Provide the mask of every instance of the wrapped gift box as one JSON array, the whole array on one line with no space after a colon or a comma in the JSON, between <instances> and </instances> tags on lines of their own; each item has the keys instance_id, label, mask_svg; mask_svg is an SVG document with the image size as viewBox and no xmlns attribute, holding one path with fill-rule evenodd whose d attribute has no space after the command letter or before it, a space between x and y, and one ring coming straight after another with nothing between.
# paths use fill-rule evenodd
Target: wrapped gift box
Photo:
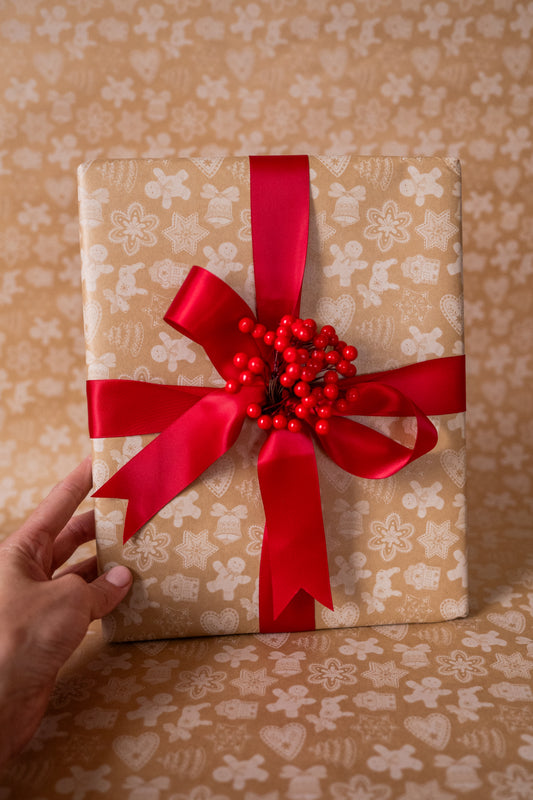
<instances>
[{"instance_id":1,"label":"wrapped gift box","mask_svg":"<svg viewBox=\"0 0 533 800\"><path fill-rule=\"evenodd\" d=\"M82 272L88 376L93 385L117 380L176 387L187 398L210 387L223 390L226 382L200 345L167 323L164 316L196 264L224 281L256 312L249 158L92 161L79 167ZM413 364L451 359L463 354L460 169L456 159L385 157L309 157L309 229L300 315L334 327L339 337L358 348L357 375L386 372ZM386 478L361 478L349 473L328 456L314 435L333 609L314 602L310 627L322 628L437 621L467 614L465 539L465 469L464 412L431 415L439 440L432 450ZM129 596L104 622L107 638L119 641L260 631L260 561L266 520L257 472L258 454L271 431L262 431L253 419L246 418L236 442L123 543L127 500L107 496L95 499L99 569L124 562L136 576ZM113 434L93 439L94 484L100 487L158 438L158 431L125 433L120 427ZM413 416L363 416L354 418L409 448L414 446L417 427Z\"/></svg>"}]
</instances>

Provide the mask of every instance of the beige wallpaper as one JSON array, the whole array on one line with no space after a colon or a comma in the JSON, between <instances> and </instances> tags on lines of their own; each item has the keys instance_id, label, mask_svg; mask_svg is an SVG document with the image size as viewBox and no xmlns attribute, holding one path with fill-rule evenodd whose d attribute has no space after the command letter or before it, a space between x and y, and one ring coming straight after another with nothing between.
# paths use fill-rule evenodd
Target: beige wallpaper
<instances>
[{"instance_id":1,"label":"beige wallpaper","mask_svg":"<svg viewBox=\"0 0 533 800\"><path fill-rule=\"evenodd\" d=\"M470 616L461 621L273 636L220 637L104 646L98 625L63 674L39 734L0 779L0 798L118 797L183 800L332 798L338 800L485 797L495 800L521 800L533 795L532 674L533 669L531 519L531 294L532 256L531 3L508 0L368 0L328 3L313 0L230 3L225 1L60 0L7 0L0 5L0 422L0 520L5 534L24 518L45 490L88 452L84 388L85 371L76 192L76 165L95 158L208 157L254 153L300 153L459 157L462 163L466 348L468 356L468 539Z\"/></svg>"}]
</instances>

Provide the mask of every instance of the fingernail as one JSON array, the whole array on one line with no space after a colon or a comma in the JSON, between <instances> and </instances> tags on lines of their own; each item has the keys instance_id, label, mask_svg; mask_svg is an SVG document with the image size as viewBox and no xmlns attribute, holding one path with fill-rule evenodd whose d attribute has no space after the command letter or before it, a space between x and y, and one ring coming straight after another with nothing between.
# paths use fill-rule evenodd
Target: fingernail
<instances>
[{"instance_id":1,"label":"fingernail","mask_svg":"<svg viewBox=\"0 0 533 800\"><path fill-rule=\"evenodd\" d=\"M124 566L116 566L105 573L105 579L113 585L117 587L122 588L129 584L132 578L130 570Z\"/></svg>"}]
</instances>

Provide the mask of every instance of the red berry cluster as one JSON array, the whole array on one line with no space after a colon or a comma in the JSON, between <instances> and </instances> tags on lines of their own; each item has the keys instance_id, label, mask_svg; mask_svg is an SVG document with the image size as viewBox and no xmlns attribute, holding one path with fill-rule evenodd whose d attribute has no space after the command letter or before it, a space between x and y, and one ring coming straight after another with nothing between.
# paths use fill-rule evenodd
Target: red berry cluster
<instances>
[{"instance_id":1,"label":"red berry cluster","mask_svg":"<svg viewBox=\"0 0 533 800\"><path fill-rule=\"evenodd\" d=\"M274 331L267 330L266 326L246 317L241 319L238 326L240 331L251 335L273 349L273 356L268 362L259 356L250 357L244 352L235 353L233 364L241 371L237 380L229 379L224 387L228 393L238 392L241 387L263 382L267 390L266 401L262 408L258 403L251 403L247 409L248 416L255 419L262 430L277 429L287 429L292 432L300 431L304 420L320 435L328 434L329 429L329 419L335 411L345 413L357 398L357 389L353 387L343 389L340 379L353 377L358 372L353 362L357 356L356 348L339 339L333 326L327 324L319 330L314 319L298 319L291 315L286 315L281 318L278 328Z\"/></svg>"}]
</instances>

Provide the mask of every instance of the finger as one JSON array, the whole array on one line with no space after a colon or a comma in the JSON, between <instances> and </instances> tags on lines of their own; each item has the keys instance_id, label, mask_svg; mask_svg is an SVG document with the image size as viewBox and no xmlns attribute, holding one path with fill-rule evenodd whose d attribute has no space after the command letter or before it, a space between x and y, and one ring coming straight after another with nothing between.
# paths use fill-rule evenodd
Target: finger
<instances>
[{"instance_id":1,"label":"finger","mask_svg":"<svg viewBox=\"0 0 533 800\"><path fill-rule=\"evenodd\" d=\"M84 560L68 566L58 574L54 576L53 580L58 580L68 574L75 574L80 576L87 582L89 583L95 580L98 576L97 556L92 556Z\"/></svg>"},{"instance_id":2,"label":"finger","mask_svg":"<svg viewBox=\"0 0 533 800\"><path fill-rule=\"evenodd\" d=\"M63 563L69 559L79 546L95 539L95 527L94 510L89 511L72 517L57 537L53 545L53 552L51 568L51 573L55 572Z\"/></svg>"},{"instance_id":3,"label":"finger","mask_svg":"<svg viewBox=\"0 0 533 800\"><path fill-rule=\"evenodd\" d=\"M43 568L49 569L49 556L51 543L68 522L81 502L90 490L92 485L91 460L88 456L68 475L59 483L52 490L18 531L13 536L15 540L19 540L29 547L35 553L35 557L41 560Z\"/></svg>"},{"instance_id":4,"label":"finger","mask_svg":"<svg viewBox=\"0 0 533 800\"><path fill-rule=\"evenodd\" d=\"M129 569L121 565L114 567L89 584L90 594L90 608L91 620L100 618L111 612L126 596L131 586L133 578L132 574Z\"/></svg>"}]
</instances>

